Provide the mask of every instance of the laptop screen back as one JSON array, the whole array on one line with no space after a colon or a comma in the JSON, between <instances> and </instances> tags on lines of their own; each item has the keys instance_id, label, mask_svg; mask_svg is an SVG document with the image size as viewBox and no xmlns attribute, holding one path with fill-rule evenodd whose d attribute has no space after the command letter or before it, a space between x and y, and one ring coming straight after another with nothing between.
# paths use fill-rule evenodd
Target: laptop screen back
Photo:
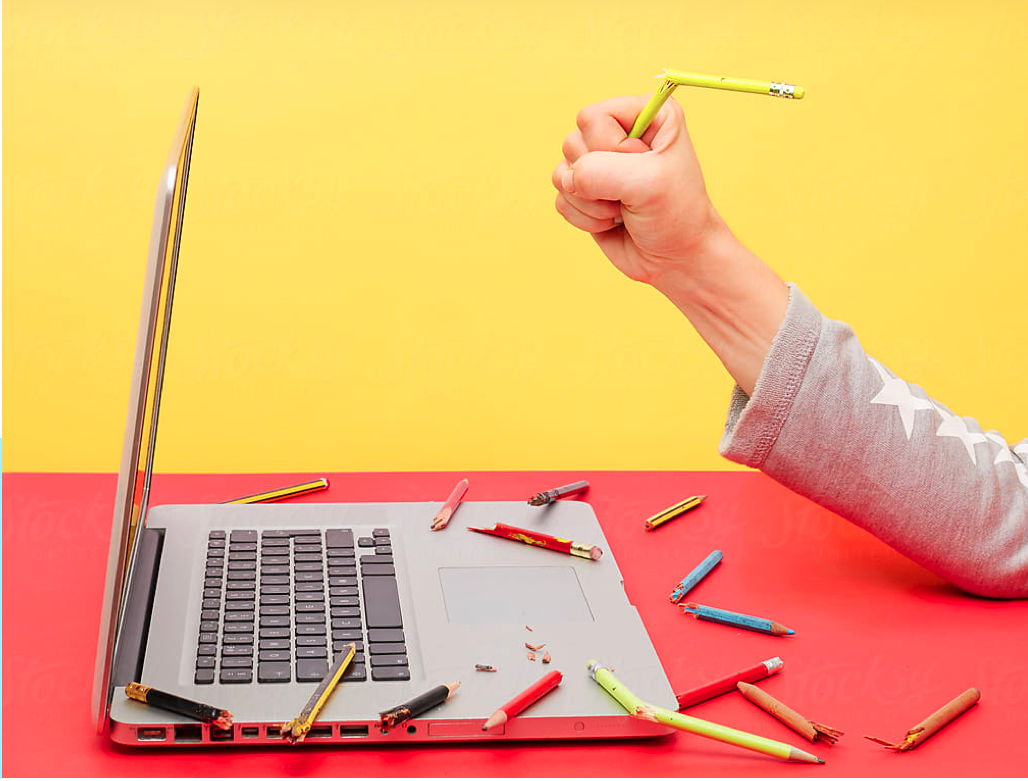
<instances>
[{"instance_id":1,"label":"laptop screen back","mask_svg":"<svg viewBox=\"0 0 1028 781\"><path fill-rule=\"evenodd\" d=\"M192 88L159 181L145 280L122 459L119 476L105 584L93 690L93 713L98 734L104 731L110 701L110 674L128 579L133 559L136 537L145 520L155 446L159 405L168 340L192 144L198 101L198 89Z\"/></svg>"}]
</instances>

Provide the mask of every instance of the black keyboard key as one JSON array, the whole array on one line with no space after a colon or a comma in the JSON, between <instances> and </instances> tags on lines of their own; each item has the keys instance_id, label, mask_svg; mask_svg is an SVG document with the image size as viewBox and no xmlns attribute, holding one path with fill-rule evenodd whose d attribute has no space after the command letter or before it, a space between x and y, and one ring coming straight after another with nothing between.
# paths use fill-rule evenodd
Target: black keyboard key
<instances>
[{"instance_id":1,"label":"black keyboard key","mask_svg":"<svg viewBox=\"0 0 1028 781\"><path fill-rule=\"evenodd\" d=\"M221 665L222 669L240 669L244 668L248 670L252 668L252 657L248 656L236 656L234 657L226 657L222 659Z\"/></svg>"},{"instance_id":2,"label":"black keyboard key","mask_svg":"<svg viewBox=\"0 0 1028 781\"><path fill-rule=\"evenodd\" d=\"M197 656L214 656L217 651L217 645L213 643L198 644Z\"/></svg>"},{"instance_id":3,"label":"black keyboard key","mask_svg":"<svg viewBox=\"0 0 1028 781\"><path fill-rule=\"evenodd\" d=\"M373 657L375 655L406 654L406 649L405 643L369 643L368 650Z\"/></svg>"},{"instance_id":4,"label":"black keyboard key","mask_svg":"<svg viewBox=\"0 0 1028 781\"><path fill-rule=\"evenodd\" d=\"M258 663L258 682L265 683L288 682L291 680L291 665L289 661L273 661Z\"/></svg>"},{"instance_id":5,"label":"black keyboard key","mask_svg":"<svg viewBox=\"0 0 1028 781\"><path fill-rule=\"evenodd\" d=\"M353 586L347 587L332 587L329 591L330 597L345 597L358 596L358 590L356 587L356 582Z\"/></svg>"},{"instance_id":6,"label":"black keyboard key","mask_svg":"<svg viewBox=\"0 0 1028 781\"><path fill-rule=\"evenodd\" d=\"M297 582L295 585L295 591L299 594L303 592L314 592L318 595L322 594L323 590L323 587L320 579L316 582ZM306 599L309 597L304 596L300 596L299 599ZM312 596L311 599L316 598Z\"/></svg>"},{"instance_id":7,"label":"black keyboard key","mask_svg":"<svg viewBox=\"0 0 1028 781\"><path fill-rule=\"evenodd\" d=\"M213 621L208 620L200 622L200 632L217 632L219 628L219 624L218 621Z\"/></svg>"},{"instance_id":8,"label":"black keyboard key","mask_svg":"<svg viewBox=\"0 0 1028 781\"><path fill-rule=\"evenodd\" d=\"M361 629L341 629L333 631L333 641L353 641L362 640L363 634Z\"/></svg>"},{"instance_id":9,"label":"black keyboard key","mask_svg":"<svg viewBox=\"0 0 1028 781\"><path fill-rule=\"evenodd\" d=\"M358 638L354 639L337 639L339 638L333 640L332 649L333 647L333 653L339 653L345 647L351 644L355 645L357 653L362 652L364 647L363 641Z\"/></svg>"},{"instance_id":10,"label":"black keyboard key","mask_svg":"<svg viewBox=\"0 0 1028 781\"><path fill-rule=\"evenodd\" d=\"M328 582L330 587L353 587L357 586L357 577L329 577Z\"/></svg>"},{"instance_id":11,"label":"black keyboard key","mask_svg":"<svg viewBox=\"0 0 1028 781\"><path fill-rule=\"evenodd\" d=\"M227 669L223 667L220 673L220 681L222 684L237 683L248 683L252 681L252 670L249 668L241 669L229 668Z\"/></svg>"},{"instance_id":12,"label":"black keyboard key","mask_svg":"<svg viewBox=\"0 0 1028 781\"><path fill-rule=\"evenodd\" d=\"M275 649L271 650L261 650L259 653L259 662L265 662L282 661L287 662L291 661L291 651L288 649Z\"/></svg>"},{"instance_id":13,"label":"black keyboard key","mask_svg":"<svg viewBox=\"0 0 1028 781\"><path fill-rule=\"evenodd\" d=\"M252 631L251 633L237 633L227 634L224 636L223 643L227 645L252 645L254 638Z\"/></svg>"},{"instance_id":14,"label":"black keyboard key","mask_svg":"<svg viewBox=\"0 0 1028 781\"><path fill-rule=\"evenodd\" d=\"M214 668L216 665L216 659L212 656L201 656L197 658L196 666L198 669L205 668Z\"/></svg>"},{"instance_id":15,"label":"black keyboard key","mask_svg":"<svg viewBox=\"0 0 1028 781\"><path fill-rule=\"evenodd\" d=\"M372 643L390 643L395 642L400 643L404 643L404 634L402 629L369 629L368 634L368 640Z\"/></svg>"},{"instance_id":16,"label":"black keyboard key","mask_svg":"<svg viewBox=\"0 0 1028 781\"><path fill-rule=\"evenodd\" d=\"M226 587L229 598L245 598L246 591L252 594L255 590L255 583L252 573L249 573L239 579L231 579L226 585Z\"/></svg>"},{"instance_id":17,"label":"black keyboard key","mask_svg":"<svg viewBox=\"0 0 1028 781\"><path fill-rule=\"evenodd\" d=\"M361 570L362 576L395 576L395 571L393 564L368 564L362 566Z\"/></svg>"},{"instance_id":18,"label":"black keyboard key","mask_svg":"<svg viewBox=\"0 0 1028 781\"><path fill-rule=\"evenodd\" d=\"M237 656L252 656L253 652L253 644L243 645L222 645L222 657Z\"/></svg>"},{"instance_id":19,"label":"black keyboard key","mask_svg":"<svg viewBox=\"0 0 1028 781\"><path fill-rule=\"evenodd\" d=\"M382 564L386 564L390 565L394 563L391 555L384 555L375 555L361 556L361 563L362 567L369 565Z\"/></svg>"},{"instance_id":20,"label":"black keyboard key","mask_svg":"<svg viewBox=\"0 0 1028 781\"><path fill-rule=\"evenodd\" d=\"M294 565L294 569L297 573L304 572L320 572L323 570L323 566L321 562L299 562Z\"/></svg>"},{"instance_id":21,"label":"black keyboard key","mask_svg":"<svg viewBox=\"0 0 1028 781\"><path fill-rule=\"evenodd\" d=\"M223 630L227 633L252 633L254 630L254 626L253 622L236 622L232 623L226 623Z\"/></svg>"},{"instance_id":22,"label":"black keyboard key","mask_svg":"<svg viewBox=\"0 0 1028 781\"><path fill-rule=\"evenodd\" d=\"M295 605L296 612L324 612L324 602L322 594L314 594L306 595L301 596L302 601L297 601Z\"/></svg>"},{"instance_id":23,"label":"black keyboard key","mask_svg":"<svg viewBox=\"0 0 1028 781\"><path fill-rule=\"evenodd\" d=\"M298 647L296 650L296 655L298 659L323 658L327 658L327 651L324 645L320 646Z\"/></svg>"},{"instance_id":24,"label":"black keyboard key","mask_svg":"<svg viewBox=\"0 0 1028 781\"><path fill-rule=\"evenodd\" d=\"M296 536L305 537L315 537L320 540L321 531L315 529L305 529L301 530L289 530L289 534L295 538Z\"/></svg>"},{"instance_id":25,"label":"black keyboard key","mask_svg":"<svg viewBox=\"0 0 1028 781\"><path fill-rule=\"evenodd\" d=\"M213 684L215 676L214 669L206 668L196 670L194 678L194 682L199 685L208 684Z\"/></svg>"},{"instance_id":26,"label":"black keyboard key","mask_svg":"<svg viewBox=\"0 0 1028 781\"><path fill-rule=\"evenodd\" d=\"M325 542L328 547L353 548L354 543L354 539L352 530L346 529L331 529L326 531L325 536Z\"/></svg>"},{"instance_id":27,"label":"black keyboard key","mask_svg":"<svg viewBox=\"0 0 1028 781\"><path fill-rule=\"evenodd\" d=\"M361 613L359 606L343 606L341 607L331 607L331 617L334 618L359 617Z\"/></svg>"},{"instance_id":28,"label":"black keyboard key","mask_svg":"<svg viewBox=\"0 0 1028 781\"><path fill-rule=\"evenodd\" d=\"M285 539L287 542L291 532L287 530L264 530L262 533L262 540L275 539Z\"/></svg>"},{"instance_id":29,"label":"black keyboard key","mask_svg":"<svg viewBox=\"0 0 1028 781\"><path fill-rule=\"evenodd\" d=\"M390 533L388 529L384 528L375 528L372 533L375 538L388 538Z\"/></svg>"},{"instance_id":30,"label":"black keyboard key","mask_svg":"<svg viewBox=\"0 0 1028 781\"><path fill-rule=\"evenodd\" d=\"M236 611L226 612L225 617L225 622L252 622L255 616L253 610L246 611Z\"/></svg>"},{"instance_id":31,"label":"black keyboard key","mask_svg":"<svg viewBox=\"0 0 1028 781\"><path fill-rule=\"evenodd\" d=\"M388 654L384 655L380 654L370 656L372 667L389 666L397 666L408 667L408 657L404 654Z\"/></svg>"},{"instance_id":32,"label":"black keyboard key","mask_svg":"<svg viewBox=\"0 0 1028 781\"><path fill-rule=\"evenodd\" d=\"M332 627L334 630L339 629L357 629L361 628L362 624L360 617L354 618L336 618L332 620Z\"/></svg>"},{"instance_id":33,"label":"black keyboard key","mask_svg":"<svg viewBox=\"0 0 1028 781\"><path fill-rule=\"evenodd\" d=\"M313 636L299 636L295 638L295 645L298 647L321 646L325 645L325 636Z\"/></svg>"},{"instance_id":34,"label":"black keyboard key","mask_svg":"<svg viewBox=\"0 0 1028 781\"><path fill-rule=\"evenodd\" d=\"M365 615L369 628L401 628L402 624L399 599L395 578L385 577L365 577L363 581L364 593Z\"/></svg>"},{"instance_id":35,"label":"black keyboard key","mask_svg":"<svg viewBox=\"0 0 1028 781\"><path fill-rule=\"evenodd\" d=\"M235 549L231 549L228 554L228 558L229 562L252 562L256 561L257 555L255 551L240 551Z\"/></svg>"},{"instance_id":36,"label":"black keyboard key","mask_svg":"<svg viewBox=\"0 0 1028 781\"><path fill-rule=\"evenodd\" d=\"M319 571L317 572L297 572L295 576L297 584L304 583L321 583L323 580L323 573Z\"/></svg>"},{"instance_id":37,"label":"black keyboard key","mask_svg":"<svg viewBox=\"0 0 1028 781\"><path fill-rule=\"evenodd\" d=\"M230 537L230 543L256 543L258 538L256 530L232 530Z\"/></svg>"},{"instance_id":38,"label":"black keyboard key","mask_svg":"<svg viewBox=\"0 0 1028 781\"><path fill-rule=\"evenodd\" d=\"M226 531L222 530L210 530L209 533L209 539L213 540L218 539L224 540L226 536Z\"/></svg>"},{"instance_id":39,"label":"black keyboard key","mask_svg":"<svg viewBox=\"0 0 1028 781\"><path fill-rule=\"evenodd\" d=\"M320 553L299 553L294 556L294 560L299 563L318 563L322 561L322 557Z\"/></svg>"},{"instance_id":40,"label":"black keyboard key","mask_svg":"<svg viewBox=\"0 0 1028 781\"><path fill-rule=\"evenodd\" d=\"M259 650L288 650L291 646L291 641L287 638L283 638L279 639L261 639L259 642Z\"/></svg>"},{"instance_id":41,"label":"black keyboard key","mask_svg":"<svg viewBox=\"0 0 1028 781\"><path fill-rule=\"evenodd\" d=\"M223 576L224 572L223 567L219 566L208 566L205 571L205 578L219 579Z\"/></svg>"},{"instance_id":42,"label":"black keyboard key","mask_svg":"<svg viewBox=\"0 0 1028 781\"><path fill-rule=\"evenodd\" d=\"M327 660L315 659L298 659L296 663L296 679L300 682L320 682L323 677L327 674L328 668L328 664Z\"/></svg>"},{"instance_id":43,"label":"black keyboard key","mask_svg":"<svg viewBox=\"0 0 1028 781\"><path fill-rule=\"evenodd\" d=\"M228 578L231 581L248 581L252 583L256 578L256 574L254 570L233 570L229 569Z\"/></svg>"},{"instance_id":44,"label":"black keyboard key","mask_svg":"<svg viewBox=\"0 0 1028 781\"><path fill-rule=\"evenodd\" d=\"M290 635L290 631L288 627L262 627L259 632L259 637L263 639L275 639L288 638Z\"/></svg>"},{"instance_id":45,"label":"black keyboard key","mask_svg":"<svg viewBox=\"0 0 1028 781\"><path fill-rule=\"evenodd\" d=\"M349 577L356 576L357 570L355 566L346 566L342 567L329 567L328 571L329 577Z\"/></svg>"},{"instance_id":46,"label":"black keyboard key","mask_svg":"<svg viewBox=\"0 0 1028 781\"><path fill-rule=\"evenodd\" d=\"M312 624L325 624L325 617L323 612L318 612L316 613L298 613L296 616L296 622L297 626Z\"/></svg>"},{"instance_id":47,"label":"black keyboard key","mask_svg":"<svg viewBox=\"0 0 1028 781\"><path fill-rule=\"evenodd\" d=\"M318 545L320 548L321 542L321 537L319 533L301 533L294 537L294 547L300 545Z\"/></svg>"},{"instance_id":48,"label":"black keyboard key","mask_svg":"<svg viewBox=\"0 0 1028 781\"><path fill-rule=\"evenodd\" d=\"M288 628L290 625L290 620L289 616L261 616L260 621L260 626L263 628Z\"/></svg>"},{"instance_id":49,"label":"black keyboard key","mask_svg":"<svg viewBox=\"0 0 1028 781\"><path fill-rule=\"evenodd\" d=\"M267 549L289 549L289 538L287 537L276 538L272 537L268 537L265 535L262 539L262 550Z\"/></svg>"},{"instance_id":50,"label":"black keyboard key","mask_svg":"<svg viewBox=\"0 0 1028 781\"><path fill-rule=\"evenodd\" d=\"M363 664L356 664L352 662L343 675L343 679L349 681L366 681L367 677L366 666Z\"/></svg>"},{"instance_id":51,"label":"black keyboard key","mask_svg":"<svg viewBox=\"0 0 1028 781\"><path fill-rule=\"evenodd\" d=\"M391 546L387 545L377 546L375 549L375 555L387 555L391 556L392 552Z\"/></svg>"},{"instance_id":52,"label":"black keyboard key","mask_svg":"<svg viewBox=\"0 0 1028 781\"><path fill-rule=\"evenodd\" d=\"M205 588L203 592L203 598L207 599L211 598L220 599L221 595L221 588Z\"/></svg>"},{"instance_id":53,"label":"black keyboard key","mask_svg":"<svg viewBox=\"0 0 1028 781\"><path fill-rule=\"evenodd\" d=\"M202 644L206 644L217 643L218 639L218 635L217 632L201 632L199 636L198 642Z\"/></svg>"},{"instance_id":54,"label":"black keyboard key","mask_svg":"<svg viewBox=\"0 0 1028 781\"><path fill-rule=\"evenodd\" d=\"M286 565L266 565L262 564L261 571L262 578L268 576L287 576L289 573L289 567Z\"/></svg>"},{"instance_id":55,"label":"black keyboard key","mask_svg":"<svg viewBox=\"0 0 1028 781\"><path fill-rule=\"evenodd\" d=\"M353 556L330 556L327 561L327 563L330 568L341 567L356 567L356 558Z\"/></svg>"},{"instance_id":56,"label":"black keyboard key","mask_svg":"<svg viewBox=\"0 0 1028 781\"><path fill-rule=\"evenodd\" d=\"M266 605L262 603L260 610L260 614L262 617L267 616L288 616L290 613L290 605Z\"/></svg>"},{"instance_id":57,"label":"black keyboard key","mask_svg":"<svg viewBox=\"0 0 1028 781\"><path fill-rule=\"evenodd\" d=\"M358 547L375 547L375 541L373 537L360 537L358 540Z\"/></svg>"},{"instance_id":58,"label":"black keyboard key","mask_svg":"<svg viewBox=\"0 0 1028 781\"><path fill-rule=\"evenodd\" d=\"M255 608L255 603L253 599L235 599L239 594L230 594L230 598L226 603L226 621L230 611L252 612Z\"/></svg>"},{"instance_id":59,"label":"black keyboard key","mask_svg":"<svg viewBox=\"0 0 1028 781\"><path fill-rule=\"evenodd\" d=\"M288 556L282 555L262 555L261 562L262 565L288 565L290 560Z\"/></svg>"},{"instance_id":60,"label":"black keyboard key","mask_svg":"<svg viewBox=\"0 0 1028 781\"><path fill-rule=\"evenodd\" d=\"M262 607L273 605L289 605L292 600L289 594L262 594L260 602Z\"/></svg>"},{"instance_id":61,"label":"black keyboard key","mask_svg":"<svg viewBox=\"0 0 1028 781\"><path fill-rule=\"evenodd\" d=\"M339 596L339 597L330 597L330 607L341 607L360 606L359 597L355 596Z\"/></svg>"},{"instance_id":62,"label":"black keyboard key","mask_svg":"<svg viewBox=\"0 0 1028 781\"><path fill-rule=\"evenodd\" d=\"M294 547L294 553L319 553L322 549L320 544L296 544Z\"/></svg>"},{"instance_id":63,"label":"black keyboard key","mask_svg":"<svg viewBox=\"0 0 1028 781\"><path fill-rule=\"evenodd\" d=\"M268 594L271 595L287 595L291 593L290 589L288 585L269 585L262 581L261 590L262 595Z\"/></svg>"},{"instance_id":64,"label":"black keyboard key","mask_svg":"<svg viewBox=\"0 0 1028 781\"><path fill-rule=\"evenodd\" d=\"M221 583L221 578L213 578L207 577L204 581L204 588L209 589L216 589L220 591Z\"/></svg>"},{"instance_id":65,"label":"black keyboard key","mask_svg":"<svg viewBox=\"0 0 1028 781\"><path fill-rule=\"evenodd\" d=\"M409 669L404 666L386 666L378 667L372 666L372 680L379 681L401 681L410 679Z\"/></svg>"},{"instance_id":66,"label":"black keyboard key","mask_svg":"<svg viewBox=\"0 0 1028 781\"><path fill-rule=\"evenodd\" d=\"M262 586L267 585L288 586L290 583L290 579L288 575L267 575L269 576L262 575L261 582Z\"/></svg>"},{"instance_id":67,"label":"black keyboard key","mask_svg":"<svg viewBox=\"0 0 1028 781\"><path fill-rule=\"evenodd\" d=\"M326 629L325 624L321 623L322 624L298 624L295 630L297 636L324 636Z\"/></svg>"}]
</instances>

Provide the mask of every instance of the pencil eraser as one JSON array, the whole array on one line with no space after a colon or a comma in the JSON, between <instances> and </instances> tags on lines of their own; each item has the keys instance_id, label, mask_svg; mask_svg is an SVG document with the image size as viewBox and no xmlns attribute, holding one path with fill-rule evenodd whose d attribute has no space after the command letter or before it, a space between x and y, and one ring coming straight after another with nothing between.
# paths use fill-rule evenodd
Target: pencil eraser
<instances>
[{"instance_id":1,"label":"pencil eraser","mask_svg":"<svg viewBox=\"0 0 1028 781\"><path fill-rule=\"evenodd\" d=\"M805 88L798 86L794 90L793 97L798 100L803 98L805 95Z\"/></svg>"}]
</instances>

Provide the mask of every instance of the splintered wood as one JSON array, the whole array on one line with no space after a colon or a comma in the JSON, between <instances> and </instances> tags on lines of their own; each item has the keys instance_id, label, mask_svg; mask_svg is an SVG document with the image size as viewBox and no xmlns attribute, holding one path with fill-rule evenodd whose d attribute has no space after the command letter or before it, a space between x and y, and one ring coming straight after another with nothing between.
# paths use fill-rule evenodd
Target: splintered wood
<instances>
[{"instance_id":1,"label":"splintered wood","mask_svg":"<svg viewBox=\"0 0 1028 781\"><path fill-rule=\"evenodd\" d=\"M524 644L528 650L527 655L528 661L536 661L538 652L545 648L546 643L534 644L526 642ZM545 664L549 664L552 660L551 654L547 650L542 657L542 662ZM531 628L526 625L526 629L532 632Z\"/></svg>"},{"instance_id":2,"label":"splintered wood","mask_svg":"<svg viewBox=\"0 0 1028 781\"><path fill-rule=\"evenodd\" d=\"M865 738L892 750L899 751L908 751L915 748L949 723L957 718L976 704L980 699L980 691L975 688L970 688L962 694L909 730L905 735L902 742L894 743L878 738L865 735Z\"/></svg>"},{"instance_id":3,"label":"splintered wood","mask_svg":"<svg viewBox=\"0 0 1028 781\"><path fill-rule=\"evenodd\" d=\"M488 672L495 672L497 671L495 667L491 665L483 664L475 664L475 671Z\"/></svg>"},{"instance_id":4,"label":"splintered wood","mask_svg":"<svg viewBox=\"0 0 1028 781\"><path fill-rule=\"evenodd\" d=\"M811 742L822 741L832 746L843 734L841 731L807 719L762 690L758 687L745 682L739 682L736 687L744 697L762 709Z\"/></svg>"}]
</instances>

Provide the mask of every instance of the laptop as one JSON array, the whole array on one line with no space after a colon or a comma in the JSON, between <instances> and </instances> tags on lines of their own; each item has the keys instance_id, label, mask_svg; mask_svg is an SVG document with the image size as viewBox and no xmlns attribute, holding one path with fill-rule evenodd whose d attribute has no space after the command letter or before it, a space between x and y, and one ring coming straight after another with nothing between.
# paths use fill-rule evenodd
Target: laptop
<instances>
[{"instance_id":1,"label":"laptop","mask_svg":"<svg viewBox=\"0 0 1028 781\"><path fill-rule=\"evenodd\" d=\"M105 585L93 694L95 726L117 743L139 746L283 744L278 727L298 716L340 650L353 642L357 652L305 740L307 744L389 743L645 737L666 734L670 728L632 718L591 678L585 667L592 658L612 667L644 700L672 704L675 698L637 611L626 598L621 575L594 513L588 503L564 500L540 508L518 501L463 502L446 530L432 532L431 522L443 502L230 504L147 506L199 94L192 89L159 180ZM124 687L132 681L231 712L235 721L225 730L126 697ZM596 545L604 552L596 561L466 531L465 526L490 528L496 521ZM462 684L446 702L394 729L381 729L379 714L443 683ZM561 686L500 726L483 732L482 723L496 710L552 670L563 672ZM552 661L529 660L525 643L544 644Z\"/></svg>"}]
</instances>

